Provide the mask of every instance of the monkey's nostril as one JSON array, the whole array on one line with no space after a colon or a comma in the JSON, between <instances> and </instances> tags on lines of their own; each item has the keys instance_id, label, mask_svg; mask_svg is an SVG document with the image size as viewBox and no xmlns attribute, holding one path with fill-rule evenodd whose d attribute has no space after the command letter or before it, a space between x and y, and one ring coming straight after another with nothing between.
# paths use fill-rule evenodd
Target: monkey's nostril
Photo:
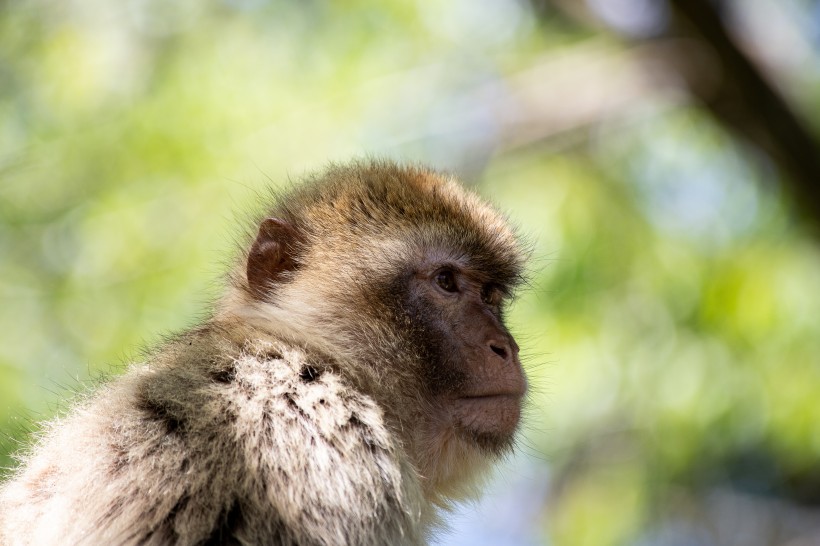
<instances>
[{"instance_id":1,"label":"monkey's nostril","mask_svg":"<svg viewBox=\"0 0 820 546\"><path fill-rule=\"evenodd\" d=\"M502 358L505 359L507 358L508 352L505 348L491 343L490 346L491 350L496 354Z\"/></svg>"}]
</instances>

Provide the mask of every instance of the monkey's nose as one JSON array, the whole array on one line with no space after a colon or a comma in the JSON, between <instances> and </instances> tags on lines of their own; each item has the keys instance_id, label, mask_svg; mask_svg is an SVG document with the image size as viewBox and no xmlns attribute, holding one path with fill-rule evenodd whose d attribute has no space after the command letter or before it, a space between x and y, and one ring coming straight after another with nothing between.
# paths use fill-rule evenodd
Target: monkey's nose
<instances>
[{"instance_id":1,"label":"monkey's nose","mask_svg":"<svg viewBox=\"0 0 820 546\"><path fill-rule=\"evenodd\" d=\"M491 351L506 361L508 359L511 353L511 349L508 343L495 340L491 340L488 344Z\"/></svg>"},{"instance_id":2,"label":"monkey's nose","mask_svg":"<svg viewBox=\"0 0 820 546\"><path fill-rule=\"evenodd\" d=\"M519 347L515 341L511 336L494 336L486 342L486 347L490 349L490 351L505 361L517 360L519 352Z\"/></svg>"}]
</instances>

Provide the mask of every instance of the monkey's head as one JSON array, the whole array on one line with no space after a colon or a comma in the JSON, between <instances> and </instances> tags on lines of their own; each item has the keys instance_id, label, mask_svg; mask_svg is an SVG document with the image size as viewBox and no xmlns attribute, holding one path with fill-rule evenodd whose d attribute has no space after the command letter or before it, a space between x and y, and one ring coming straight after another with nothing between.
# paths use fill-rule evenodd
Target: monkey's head
<instances>
[{"instance_id":1,"label":"monkey's head","mask_svg":"<svg viewBox=\"0 0 820 546\"><path fill-rule=\"evenodd\" d=\"M522 277L523 255L512 230L501 215L449 177L420 168L376 162L334 168L279 197L268 217L261 221L256 238L248 252L244 278L238 280L243 300L241 314L255 325L325 356L328 364L380 404L422 474L440 490L457 488L468 466L509 449L518 423L526 382L519 359L519 347L504 325L504 306Z\"/></svg>"}]
</instances>

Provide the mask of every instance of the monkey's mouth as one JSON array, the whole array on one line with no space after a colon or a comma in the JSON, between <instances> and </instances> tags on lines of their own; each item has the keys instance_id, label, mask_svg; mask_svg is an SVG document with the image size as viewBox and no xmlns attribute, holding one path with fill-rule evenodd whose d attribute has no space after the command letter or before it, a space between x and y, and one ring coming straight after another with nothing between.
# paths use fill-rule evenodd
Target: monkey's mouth
<instances>
[{"instance_id":1,"label":"monkey's mouth","mask_svg":"<svg viewBox=\"0 0 820 546\"><path fill-rule=\"evenodd\" d=\"M505 393L474 396L464 396L453 400L452 414L456 428L467 431L471 437L497 438L498 443L504 443L510 440L515 431L520 419L522 395Z\"/></svg>"}]
</instances>

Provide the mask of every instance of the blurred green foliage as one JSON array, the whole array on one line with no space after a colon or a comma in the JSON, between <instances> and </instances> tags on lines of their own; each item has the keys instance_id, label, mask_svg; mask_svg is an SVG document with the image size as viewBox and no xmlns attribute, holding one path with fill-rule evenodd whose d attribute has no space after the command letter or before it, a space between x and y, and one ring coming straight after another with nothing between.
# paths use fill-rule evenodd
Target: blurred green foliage
<instances>
[{"instance_id":1,"label":"blurred green foliage","mask_svg":"<svg viewBox=\"0 0 820 546\"><path fill-rule=\"evenodd\" d=\"M0 424L3 434L0 465L7 467L37 421L53 414L71 391L131 359L165 333L191 326L206 312L239 232L235 218L253 205L256 193L332 161L372 153L456 168L507 211L533 246L532 284L511 312L532 379L521 453L549 467L548 496L524 535L558 545L611 545L633 543L665 519L683 490L694 497L717 486L798 502L820 500L820 249L793 226L776 176L693 105L684 102L653 109L640 104L566 142L547 139L524 146L504 146L497 101L517 73L539 63L545 53L560 53L593 38L607 51L625 47L548 18L539 24L523 3L498 0L481 12L460 1L444 6L406 0L285 3L243 0L173 2L5 1L0 12Z\"/></svg>"}]
</instances>

